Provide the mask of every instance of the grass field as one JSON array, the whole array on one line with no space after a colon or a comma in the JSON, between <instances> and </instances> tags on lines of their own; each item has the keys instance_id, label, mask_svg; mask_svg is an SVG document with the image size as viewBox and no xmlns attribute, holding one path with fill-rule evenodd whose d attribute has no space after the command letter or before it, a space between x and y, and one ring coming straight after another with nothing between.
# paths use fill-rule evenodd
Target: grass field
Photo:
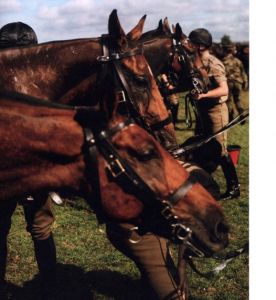
<instances>
[{"instance_id":1,"label":"grass field","mask_svg":"<svg viewBox=\"0 0 276 300\"><path fill-rule=\"evenodd\" d=\"M138 271L132 262L123 256L112 247L107 240L104 233L98 228L95 216L89 212L83 200L78 199L74 207L68 205L64 207L55 206L56 220L53 229L57 248L58 264L58 278L60 289L60 299L68 300L109 299L127 300L138 299L147 299L140 289ZM25 229L25 223L22 209L19 205L13 217L13 223L8 245L9 253L7 271L7 279L9 283L9 299L26 300L39 300L38 291L39 286L36 276L38 271L34 257L32 241ZM205 300L222 299L229 300L248 299L248 255L243 254L228 265L218 276L211 280L203 279L189 269L190 300ZM221 203L231 227L230 242L229 249L238 249L248 238L248 221L249 203L248 180L248 153L249 152L248 121L244 126L239 125L229 131L229 144L239 144L242 148L239 163L237 170L241 186L241 195L239 199ZM202 259L195 262L201 271L208 271L218 263L210 259ZM184 141L188 136L192 135L192 131L186 129L184 123L177 123L177 132L179 141ZM225 184L220 168L214 175L224 192ZM242 93L243 103L248 107L248 93ZM180 108L179 119L183 119L183 107Z\"/></svg>"}]
</instances>

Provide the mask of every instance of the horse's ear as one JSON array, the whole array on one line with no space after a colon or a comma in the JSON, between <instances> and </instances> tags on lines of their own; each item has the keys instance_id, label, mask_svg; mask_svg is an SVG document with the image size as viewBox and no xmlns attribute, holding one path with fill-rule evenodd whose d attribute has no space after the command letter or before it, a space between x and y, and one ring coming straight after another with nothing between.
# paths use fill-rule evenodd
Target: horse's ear
<instances>
[{"instance_id":1,"label":"horse's ear","mask_svg":"<svg viewBox=\"0 0 276 300\"><path fill-rule=\"evenodd\" d=\"M155 30L162 33L163 31L163 26L162 19L160 19L158 25L157 29Z\"/></svg>"},{"instance_id":2,"label":"horse's ear","mask_svg":"<svg viewBox=\"0 0 276 300\"><path fill-rule=\"evenodd\" d=\"M163 23L163 30L166 34L167 33L171 34L170 26L168 20L167 16L166 18L165 16Z\"/></svg>"},{"instance_id":3,"label":"horse's ear","mask_svg":"<svg viewBox=\"0 0 276 300\"><path fill-rule=\"evenodd\" d=\"M187 37L182 31L182 29L180 25L179 24L178 22L175 27L175 30L174 35L175 39L180 40L186 39Z\"/></svg>"},{"instance_id":4,"label":"horse's ear","mask_svg":"<svg viewBox=\"0 0 276 300\"><path fill-rule=\"evenodd\" d=\"M145 21L146 17L146 15L144 15L140 20L136 26L127 34L127 38L132 41L136 41L140 38L142 34Z\"/></svg>"},{"instance_id":5,"label":"horse's ear","mask_svg":"<svg viewBox=\"0 0 276 300\"><path fill-rule=\"evenodd\" d=\"M175 33L176 29L175 25L172 24L172 32Z\"/></svg>"},{"instance_id":6,"label":"horse's ear","mask_svg":"<svg viewBox=\"0 0 276 300\"><path fill-rule=\"evenodd\" d=\"M111 13L109 17L108 26L109 35L114 47L119 48L121 48L127 45L127 39L124 31L121 26L120 22L117 15L117 11L115 8Z\"/></svg>"}]
</instances>

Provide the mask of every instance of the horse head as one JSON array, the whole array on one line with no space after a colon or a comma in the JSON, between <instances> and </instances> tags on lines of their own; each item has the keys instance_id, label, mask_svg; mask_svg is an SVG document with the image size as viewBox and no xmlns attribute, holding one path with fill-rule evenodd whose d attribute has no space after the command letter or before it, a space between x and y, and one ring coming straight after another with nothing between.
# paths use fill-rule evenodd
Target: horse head
<instances>
[{"instance_id":1,"label":"horse head","mask_svg":"<svg viewBox=\"0 0 276 300\"><path fill-rule=\"evenodd\" d=\"M85 123L79 114L87 108L59 108L42 102L36 103L24 103L24 99L20 101L11 101L10 96L1 96L0 100L1 104L0 115L1 128L0 135L2 139L0 150L0 180L1 190L0 197L1 201L44 190L73 191L85 194L90 203L94 201L95 178L90 179L98 173L99 188L102 200L101 205L104 212L109 217L119 221L136 220L137 224L143 224L144 219L152 221L147 209L159 216L161 227L148 227L154 231L163 227L160 234L179 242L185 242L198 252L206 254L218 251L227 245L227 231L221 208L211 196L200 185L189 180L189 175L181 166L154 138L136 124L121 116L115 115L106 123L100 119L97 111L90 112L92 119L87 118ZM98 158L97 171L91 161L95 159L94 152ZM97 148L96 152L90 151L93 146ZM93 140L89 131L93 132Z\"/></svg>"},{"instance_id":2,"label":"horse head","mask_svg":"<svg viewBox=\"0 0 276 300\"><path fill-rule=\"evenodd\" d=\"M152 73L149 65L145 58L143 48L139 42L142 32L145 19L145 15L128 34L125 34L120 24L116 11L113 11L109 19L109 35L102 37L103 49L103 55L98 57L100 67L99 76L100 80L97 84L96 94L95 98L101 99L101 106L109 106L110 112L131 116L141 126L152 134L164 144L168 148L174 148L176 145L176 137L172 122L169 114ZM111 102L108 100L115 97L119 101ZM116 109L112 109L112 104L116 105ZM112 87L106 90L106 85Z\"/></svg>"}]
</instances>

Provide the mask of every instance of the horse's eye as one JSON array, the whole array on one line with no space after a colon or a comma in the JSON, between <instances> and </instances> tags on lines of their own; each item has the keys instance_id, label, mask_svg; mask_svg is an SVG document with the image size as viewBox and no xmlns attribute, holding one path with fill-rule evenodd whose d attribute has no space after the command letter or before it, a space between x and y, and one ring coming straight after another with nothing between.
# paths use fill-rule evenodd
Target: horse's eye
<instances>
[{"instance_id":1,"label":"horse's eye","mask_svg":"<svg viewBox=\"0 0 276 300\"><path fill-rule=\"evenodd\" d=\"M148 161L150 160L158 157L157 153L154 147L151 147L146 149L140 150L138 149L136 152L136 156L139 161Z\"/></svg>"},{"instance_id":2,"label":"horse's eye","mask_svg":"<svg viewBox=\"0 0 276 300\"><path fill-rule=\"evenodd\" d=\"M141 162L148 161L155 158L158 158L158 154L155 148L155 147L151 146L153 147L149 147L141 149L138 148L134 149L129 149L128 151L130 156L134 157Z\"/></svg>"},{"instance_id":3,"label":"horse's eye","mask_svg":"<svg viewBox=\"0 0 276 300\"><path fill-rule=\"evenodd\" d=\"M135 78L136 82L141 85L145 85L148 84L148 80L147 77L138 75L136 75Z\"/></svg>"}]
</instances>

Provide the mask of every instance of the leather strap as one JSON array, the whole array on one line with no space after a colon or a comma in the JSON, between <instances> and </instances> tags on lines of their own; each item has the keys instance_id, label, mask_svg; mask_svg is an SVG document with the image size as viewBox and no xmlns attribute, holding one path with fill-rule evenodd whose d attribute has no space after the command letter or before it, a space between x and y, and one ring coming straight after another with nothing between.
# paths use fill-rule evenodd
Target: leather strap
<instances>
[{"instance_id":1,"label":"leather strap","mask_svg":"<svg viewBox=\"0 0 276 300\"><path fill-rule=\"evenodd\" d=\"M186 196L186 195L196 182L195 178L191 175L190 175L186 181L175 191L174 192L174 193L169 196L169 203L173 205L177 204L179 200Z\"/></svg>"}]
</instances>

